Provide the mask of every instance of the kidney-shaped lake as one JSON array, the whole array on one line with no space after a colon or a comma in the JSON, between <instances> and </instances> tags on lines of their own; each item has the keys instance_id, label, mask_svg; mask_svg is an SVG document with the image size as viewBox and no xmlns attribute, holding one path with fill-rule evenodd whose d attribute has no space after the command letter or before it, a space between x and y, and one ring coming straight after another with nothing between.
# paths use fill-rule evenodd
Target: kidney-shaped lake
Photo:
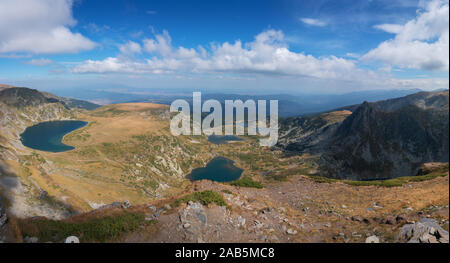
<instances>
[{"instance_id":1,"label":"kidney-shaped lake","mask_svg":"<svg viewBox=\"0 0 450 263\"><path fill-rule=\"evenodd\" d=\"M81 121L63 120L65 121L57 121L43 122L27 128L21 135L21 140L23 144L27 147L37 150L51 152L62 152L72 150L75 148L68 145L63 144L62 140L65 135L73 131L83 127L88 124L87 122Z\"/></svg>"},{"instance_id":2,"label":"kidney-shaped lake","mask_svg":"<svg viewBox=\"0 0 450 263\"><path fill-rule=\"evenodd\" d=\"M243 170L235 166L233 161L223 157L216 157L209 162L206 167L198 168L194 169L187 177L189 179L193 181L201 180L205 179L218 182L229 182L234 181L240 178Z\"/></svg>"}]
</instances>

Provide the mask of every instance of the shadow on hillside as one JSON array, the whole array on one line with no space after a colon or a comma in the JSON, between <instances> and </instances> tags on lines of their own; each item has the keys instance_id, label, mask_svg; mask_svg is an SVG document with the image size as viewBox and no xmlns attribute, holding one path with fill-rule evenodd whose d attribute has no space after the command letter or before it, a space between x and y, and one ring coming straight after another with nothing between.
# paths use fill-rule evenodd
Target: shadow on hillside
<instances>
[{"instance_id":1,"label":"shadow on hillside","mask_svg":"<svg viewBox=\"0 0 450 263\"><path fill-rule=\"evenodd\" d=\"M0 159L0 202L6 207L13 201L12 198L14 198L14 195L9 195L8 196L7 191L17 188L19 183L18 178L14 172L13 172L11 167L4 161Z\"/></svg>"}]
</instances>

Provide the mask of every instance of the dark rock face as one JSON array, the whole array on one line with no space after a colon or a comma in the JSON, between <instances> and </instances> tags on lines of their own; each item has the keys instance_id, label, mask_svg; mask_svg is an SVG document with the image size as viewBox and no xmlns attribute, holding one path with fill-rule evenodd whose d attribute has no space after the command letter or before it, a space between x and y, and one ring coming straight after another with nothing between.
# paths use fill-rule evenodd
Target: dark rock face
<instances>
[{"instance_id":1,"label":"dark rock face","mask_svg":"<svg viewBox=\"0 0 450 263\"><path fill-rule=\"evenodd\" d=\"M60 102L59 100L45 97L42 93L36 90L27 88L9 88L0 91L0 102L3 102L4 104L18 108L23 108L29 106L35 107L47 103L56 103Z\"/></svg>"},{"instance_id":2,"label":"dark rock face","mask_svg":"<svg viewBox=\"0 0 450 263\"><path fill-rule=\"evenodd\" d=\"M0 203L0 225L0 229L5 225L8 219L6 213L7 212L2 210L4 210L2 204ZM0 196L0 202L1 202L2 201Z\"/></svg>"},{"instance_id":3,"label":"dark rock face","mask_svg":"<svg viewBox=\"0 0 450 263\"><path fill-rule=\"evenodd\" d=\"M67 109L72 109L76 108L80 109L93 110L101 106L85 101L69 98L64 98L56 96L50 93L45 92L41 92L37 90L26 88L21 88L11 87L11 88L0 89L0 101L9 106L12 106L21 109L25 107L30 106L35 107L47 103L60 103Z\"/></svg>"},{"instance_id":4,"label":"dark rock face","mask_svg":"<svg viewBox=\"0 0 450 263\"><path fill-rule=\"evenodd\" d=\"M342 179L365 180L384 179L416 175L422 164L428 162L448 162L449 156L449 131L448 92L423 92L401 98L373 103L363 103L348 117L340 123L322 128L293 143L284 146L285 150L300 152L310 151L321 155L319 162L323 176Z\"/></svg>"}]
</instances>

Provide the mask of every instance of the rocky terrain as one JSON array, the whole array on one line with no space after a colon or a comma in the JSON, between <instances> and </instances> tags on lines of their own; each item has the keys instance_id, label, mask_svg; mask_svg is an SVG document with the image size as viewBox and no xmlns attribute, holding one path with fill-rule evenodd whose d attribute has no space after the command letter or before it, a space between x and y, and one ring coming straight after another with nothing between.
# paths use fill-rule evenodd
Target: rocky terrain
<instances>
[{"instance_id":1,"label":"rocky terrain","mask_svg":"<svg viewBox=\"0 0 450 263\"><path fill-rule=\"evenodd\" d=\"M280 144L271 149L259 146L258 138L242 136L242 141L219 145L211 144L206 136L171 136L168 126L170 116L167 106L145 103L117 104L87 110L79 107L87 104L75 102L31 89L1 86L0 94L0 242L63 242L68 238L85 242L404 242L448 242L448 207L449 193L448 170L448 137L442 134L448 127L448 92L419 94L391 101L374 103L302 118L281 119ZM63 142L76 148L72 152L54 153L32 150L22 145L20 135L27 127L44 121L74 119L86 121L88 125L65 136ZM244 170L241 180L229 183L217 183L209 181L190 182L186 177L194 168L203 167L216 156L226 157ZM363 172L355 169L360 162L355 156L378 162L388 162L404 151L405 155L393 169L386 169L382 177L368 165ZM405 176L394 180L362 182L329 178L370 179ZM375 135L384 141L368 140ZM344 156L349 165L340 165ZM401 133L407 126L415 129ZM380 152L367 151L370 146ZM444 161L444 163L427 163L431 161ZM342 150L351 155L342 156ZM386 143L394 146L385 148Z\"/></svg>"},{"instance_id":2,"label":"rocky terrain","mask_svg":"<svg viewBox=\"0 0 450 263\"><path fill-rule=\"evenodd\" d=\"M239 187L207 181L198 181L189 186L183 193L168 199L162 199L139 205L131 205L127 202L110 204L87 213L78 215L58 222L64 224L80 226L78 230L66 232L67 227L55 225L46 219L11 219L9 224L17 227L20 231L8 227L4 233L6 241L22 240L26 242L62 242L65 237L75 235L83 242L99 242L103 236L93 237L84 226L99 220L106 220L110 217L131 214L142 215L134 228L111 237L108 242L185 242L189 243L206 242L328 242L349 243L418 242L431 243L448 242L449 209L448 204L448 167L446 176L422 182L411 182L399 187L353 186L341 183L319 183L306 176L292 176L288 181L268 184L262 189ZM51 230L54 236L46 235ZM444 171L440 167L433 171Z\"/></svg>"},{"instance_id":3,"label":"rocky terrain","mask_svg":"<svg viewBox=\"0 0 450 263\"><path fill-rule=\"evenodd\" d=\"M279 147L288 152L318 154L321 175L329 177L342 179L363 180L386 179L412 175L416 174L421 165L428 162L448 162L449 154L449 139L448 134L449 120L448 109L449 95L448 91L444 92L419 93L400 98L372 103L365 103L355 108L351 115L340 120L326 121L326 117L332 113L323 114L312 118L296 118L287 121L281 125L281 137ZM302 127L296 130L296 126Z\"/></svg>"}]
</instances>

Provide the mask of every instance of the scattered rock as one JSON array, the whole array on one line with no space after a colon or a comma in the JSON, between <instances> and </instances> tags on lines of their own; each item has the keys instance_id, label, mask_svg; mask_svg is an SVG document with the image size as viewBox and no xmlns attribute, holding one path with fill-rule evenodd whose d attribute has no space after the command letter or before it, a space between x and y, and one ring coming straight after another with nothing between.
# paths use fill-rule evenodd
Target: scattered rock
<instances>
[{"instance_id":1,"label":"scattered rock","mask_svg":"<svg viewBox=\"0 0 450 263\"><path fill-rule=\"evenodd\" d=\"M238 216L237 220L238 226L238 227L240 226L244 227L246 223L246 219L241 216Z\"/></svg>"},{"instance_id":2,"label":"scattered rock","mask_svg":"<svg viewBox=\"0 0 450 263\"><path fill-rule=\"evenodd\" d=\"M186 224L183 224L183 228L186 229L190 228L191 226L192 225L188 223L184 223Z\"/></svg>"},{"instance_id":3,"label":"scattered rock","mask_svg":"<svg viewBox=\"0 0 450 263\"><path fill-rule=\"evenodd\" d=\"M387 216L389 217L385 218L383 223L386 224L390 225L394 225L398 223L397 222L396 218L395 218L392 216Z\"/></svg>"},{"instance_id":4,"label":"scattered rock","mask_svg":"<svg viewBox=\"0 0 450 263\"><path fill-rule=\"evenodd\" d=\"M360 234L357 233L359 232L354 232L353 231L352 236L357 238L361 238L363 236Z\"/></svg>"},{"instance_id":5,"label":"scattered rock","mask_svg":"<svg viewBox=\"0 0 450 263\"><path fill-rule=\"evenodd\" d=\"M256 229L260 229L264 227L264 226L265 225L257 220L255 220L254 223Z\"/></svg>"},{"instance_id":6,"label":"scattered rock","mask_svg":"<svg viewBox=\"0 0 450 263\"><path fill-rule=\"evenodd\" d=\"M366 243L380 243L380 241L378 237L373 235L373 236L368 237L365 242Z\"/></svg>"},{"instance_id":7,"label":"scattered rock","mask_svg":"<svg viewBox=\"0 0 450 263\"><path fill-rule=\"evenodd\" d=\"M66 238L64 242L65 243L80 243L79 238L75 236L70 236Z\"/></svg>"},{"instance_id":8,"label":"scattered rock","mask_svg":"<svg viewBox=\"0 0 450 263\"><path fill-rule=\"evenodd\" d=\"M39 197L37 197L41 200L47 198L48 194L48 192L42 189L40 189Z\"/></svg>"},{"instance_id":9,"label":"scattered rock","mask_svg":"<svg viewBox=\"0 0 450 263\"><path fill-rule=\"evenodd\" d=\"M119 208L123 205L119 202L113 202L113 203L106 205L104 205L96 209L96 211L104 210L109 209L115 208Z\"/></svg>"},{"instance_id":10,"label":"scattered rock","mask_svg":"<svg viewBox=\"0 0 450 263\"><path fill-rule=\"evenodd\" d=\"M449 243L449 236L448 232L438 225L434 219L423 218L420 222L412 224L407 224L402 227L396 239L401 242L416 243Z\"/></svg>"},{"instance_id":11,"label":"scattered rock","mask_svg":"<svg viewBox=\"0 0 450 263\"><path fill-rule=\"evenodd\" d=\"M172 205L166 204L164 206L165 211L166 210L171 210L172 207L170 206Z\"/></svg>"},{"instance_id":12,"label":"scattered rock","mask_svg":"<svg viewBox=\"0 0 450 263\"><path fill-rule=\"evenodd\" d=\"M399 224L407 221L406 220L403 216L397 216L396 219L396 223Z\"/></svg>"},{"instance_id":13,"label":"scattered rock","mask_svg":"<svg viewBox=\"0 0 450 263\"><path fill-rule=\"evenodd\" d=\"M38 238L36 237L25 237L24 240L25 243L36 243L38 242Z\"/></svg>"},{"instance_id":14,"label":"scattered rock","mask_svg":"<svg viewBox=\"0 0 450 263\"><path fill-rule=\"evenodd\" d=\"M2 214L4 215L0 215L0 227L2 227L6 224L7 220L7 218L6 214Z\"/></svg>"},{"instance_id":15,"label":"scattered rock","mask_svg":"<svg viewBox=\"0 0 450 263\"><path fill-rule=\"evenodd\" d=\"M375 202L373 206L373 208L378 209L384 208L376 202Z\"/></svg>"},{"instance_id":16,"label":"scattered rock","mask_svg":"<svg viewBox=\"0 0 450 263\"><path fill-rule=\"evenodd\" d=\"M153 215L153 219L155 219L159 218L159 217L162 213L164 210L165 209L158 209Z\"/></svg>"},{"instance_id":17,"label":"scattered rock","mask_svg":"<svg viewBox=\"0 0 450 263\"><path fill-rule=\"evenodd\" d=\"M347 206L346 205L342 205L341 208L343 209L347 209Z\"/></svg>"},{"instance_id":18,"label":"scattered rock","mask_svg":"<svg viewBox=\"0 0 450 263\"><path fill-rule=\"evenodd\" d=\"M287 234L291 235L295 235L299 232L297 230L289 229L287 229L286 232Z\"/></svg>"},{"instance_id":19,"label":"scattered rock","mask_svg":"<svg viewBox=\"0 0 450 263\"><path fill-rule=\"evenodd\" d=\"M129 209L127 208L131 207L131 205L129 201L127 200L122 203L122 208L125 209Z\"/></svg>"},{"instance_id":20,"label":"scattered rock","mask_svg":"<svg viewBox=\"0 0 450 263\"><path fill-rule=\"evenodd\" d=\"M360 217L358 216L352 216L351 219L352 221L361 222L364 220Z\"/></svg>"},{"instance_id":21,"label":"scattered rock","mask_svg":"<svg viewBox=\"0 0 450 263\"><path fill-rule=\"evenodd\" d=\"M1 203L0 204L0 228L5 225L8 219L5 211L5 214L3 211L3 207ZM2 200L0 196L0 201Z\"/></svg>"}]
</instances>

